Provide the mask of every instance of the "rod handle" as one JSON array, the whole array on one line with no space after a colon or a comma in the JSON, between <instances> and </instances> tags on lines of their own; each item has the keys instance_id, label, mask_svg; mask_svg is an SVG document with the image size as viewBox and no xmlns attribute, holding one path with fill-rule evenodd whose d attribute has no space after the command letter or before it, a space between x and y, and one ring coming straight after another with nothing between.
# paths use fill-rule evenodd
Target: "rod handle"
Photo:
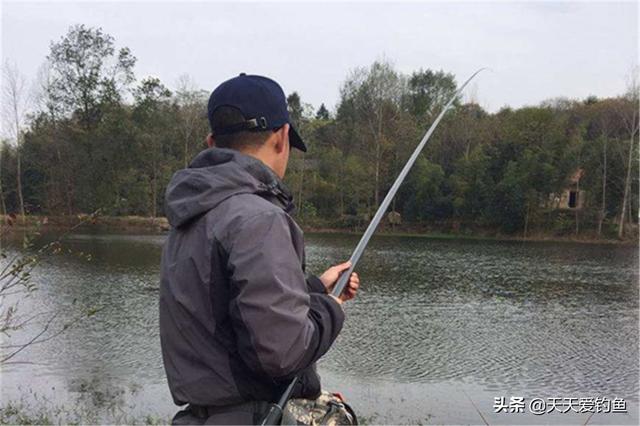
<instances>
[{"instance_id":1,"label":"rod handle","mask_svg":"<svg viewBox=\"0 0 640 426\"><path fill-rule=\"evenodd\" d=\"M279 425L281 420L282 414L282 409L279 405L274 403L271 406L268 412L260 424L262 426L270 426Z\"/></svg>"}]
</instances>

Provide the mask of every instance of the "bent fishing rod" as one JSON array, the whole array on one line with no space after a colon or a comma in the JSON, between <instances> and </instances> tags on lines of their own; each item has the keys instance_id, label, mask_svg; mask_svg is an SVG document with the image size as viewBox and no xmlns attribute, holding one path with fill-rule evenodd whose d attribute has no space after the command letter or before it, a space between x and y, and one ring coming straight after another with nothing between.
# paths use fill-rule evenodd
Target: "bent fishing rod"
<instances>
[{"instance_id":1,"label":"bent fishing rod","mask_svg":"<svg viewBox=\"0 0 640 426\"><path fill-rule=\"evenodd\" d=\"M357 263L360 259L368 243L385 214L390 204L413 165L429 139L448 110L451 109L454 102L461 94L464 89L473 78L485 68L482 68L478 70L467 79L450 99L430 127L412 154L383 200L356 247L350 258L351 266L341 274L331 293L334 297L340 297ZM273 404L261 422L261 426L280 424L283 408L292 395L295 386L298 380L298 376L295 376L282 395L278 402Z\"/></svg>"}]
</instances>

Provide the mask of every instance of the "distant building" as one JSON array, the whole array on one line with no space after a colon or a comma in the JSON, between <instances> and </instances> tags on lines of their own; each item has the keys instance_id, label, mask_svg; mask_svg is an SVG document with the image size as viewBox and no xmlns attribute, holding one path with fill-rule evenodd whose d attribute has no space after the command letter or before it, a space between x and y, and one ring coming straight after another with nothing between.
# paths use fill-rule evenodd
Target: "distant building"
<instances>
[{"instance_id":1,"label":"distant building","mask_svg":"<svg viewBox=\"0 0 640 426\"><path fill-rule=\"evenodd\" d=\"M579 183L584 174L584 169L577 169L570 177L568 180L568 186L562 190L559 194L549 194L549 207L553 209L568 210L574 210L583 208L586 192L580 189Z\"/></svg>"}]
</instances>

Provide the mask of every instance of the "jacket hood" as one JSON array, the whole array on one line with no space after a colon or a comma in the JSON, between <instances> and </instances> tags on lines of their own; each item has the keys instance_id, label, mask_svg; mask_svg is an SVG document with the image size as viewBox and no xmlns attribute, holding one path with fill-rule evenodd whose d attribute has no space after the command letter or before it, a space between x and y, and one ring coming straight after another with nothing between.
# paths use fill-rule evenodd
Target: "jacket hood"
<instances>
[{"instance_id":1,"label":"jacket hood","mask_svg":"<svg viewBox=\"0 0 640 426\"><path fill-rule=\"evenodd\" d=\"M209 148L196 156L191 163L188 168L177 171L173 176L166 190L165 199L166 216L171 226L179 227L214 208L223 201L232 196L242 194L256 194L279 206L289 213L293 210L292 197L288 189L275 173L267 166L257 159L234 150L221 148Z\"/></svg>"}]
</instances>

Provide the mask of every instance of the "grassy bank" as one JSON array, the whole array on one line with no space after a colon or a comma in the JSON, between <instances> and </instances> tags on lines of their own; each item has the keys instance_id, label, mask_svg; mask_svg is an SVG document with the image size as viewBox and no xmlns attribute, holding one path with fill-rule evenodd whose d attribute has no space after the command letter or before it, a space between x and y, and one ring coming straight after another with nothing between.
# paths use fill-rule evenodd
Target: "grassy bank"
<instances>
[{"instance_id":1,"label":"grassy bank","mask_svg":"<svg viewBox=\"0 0 640 426\"><path fill-rule=\"evenodd\" d=\"M122 409L103 410L99 412L88 408L75 406L71 408L52 404L43 399L29 402L23 401L9 401L0 406L0 425L56 425L65 424L70 425L93 424L152 425L159 425L170 424L172 419L150 414L137 417L129 415Z\"/></svg>"},{"instance_id":2,"label":"grassy bank","mask_svg":"<svg viewBox=\"0 0 640 426\"><path fill-rule=\"evenodd\" d=\"M97 216L93 217L89 215L81 214L76 216L46 216L28 215L23 218L19 216L0 216L1 225L4 232L23 231L38 229L42 232L66 230L77 226L79 232L85 231L90 232L145 233L155 233L164 232L169 230L169 224L166 218L162 217L121 216L117 217L111 216Z\"/></svg>"},{"instance_id":3,"label":"grassy bank","mask_svg":"<svg viewBox=\"0 0 640 426\"><path fill-rule=\"evenodd\" d=\"M638 245L638 226L634 225L626 234L624 239L617 239L614 226L604 227L602 235L598 236L594 229L586 228L577 235L573 231L561 230L544 230L536 229L526 233L504 233L499 230L471 225L463 226L455 222L445 222L429 225L407 224L395 225L381 224L376 232L383 235L421 237L444 239L464 239L526 241L552 241L584 243ZM120 216L122 217L104 216L91 217L87 215L69 216L33 216L23 218L12 216L0 216L3 233L38 229L42 232L66 230L79 224L78 232L140 233L163 233L169 230L170 226L166 218L162 217ZM360 235L364 232L367 223L338 226L334 223L317 221L307 222L303 220L299 222L306 233L334 233Z\"/></svg>"}]
</instances>

